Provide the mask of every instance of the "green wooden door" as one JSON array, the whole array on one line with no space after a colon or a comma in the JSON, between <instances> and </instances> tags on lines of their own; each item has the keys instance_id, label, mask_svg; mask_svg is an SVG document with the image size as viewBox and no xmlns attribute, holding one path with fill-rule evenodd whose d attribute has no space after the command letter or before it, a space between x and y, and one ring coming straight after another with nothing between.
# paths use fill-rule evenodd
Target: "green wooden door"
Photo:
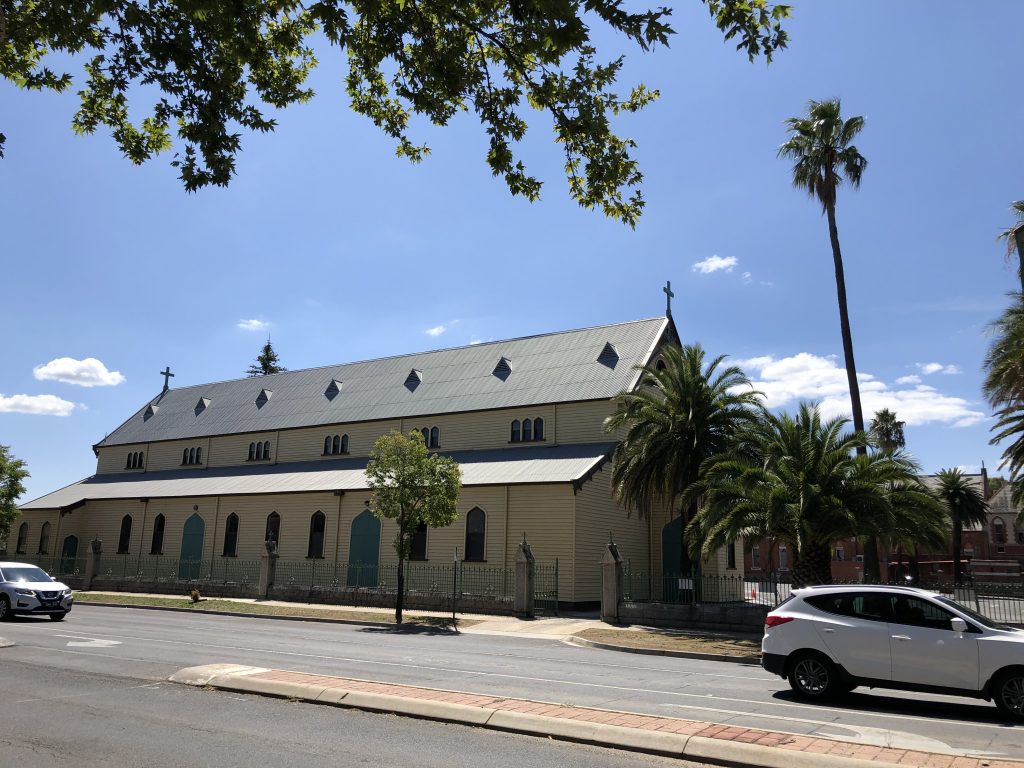
<instances>
[{"instance_id":1,"label":"green wooden door","mask_svg":"<svg viewBox=\"0 0 1024 768\"><path fill-rule=\"evenodd\" d=\"M205 532L205 523L202 517L197 514L194 514L187 519L184 526L179 561L179 578L186 580L198 579L200 574Z\"/></svg>"},{"instance_id":2,"label":"green wooden door","mask_svg":"<svg viewBox=\"0 0 1024 768\"><path fill-rule=\"evenodd\" d=\"M74 573L78 546L78 536L70 535L64 539L62 547L61 558L58 568L58 574L63 575Z\"/></svg>"},{"instance_id":3,"label":"green wooden door","mask_svg":"<svg viewBox=\"0 0 1024 768\"><path fill-rule=\"evenodd\" d=\"M699 584L699 576L695 572L694 564L688 556L684 556L681 550L682 538L684 529L682 517L677 517L662 528L662 583L663 587L662 600L669 602L693 603L698 597L696 590Z\"/></svg>"},{"instance_id":4,"label":"green wooden door","mask_svg":"<svg viewBox=\"0 0 1024 768\"><path fill-rule=\"evenodd\" d=\"M367 509L360 513L352 522L350 537L349 564L347 576L347 586L372 587L378 586L378 574L381 528L380 520Z\"/></svg>"}]
</instances>

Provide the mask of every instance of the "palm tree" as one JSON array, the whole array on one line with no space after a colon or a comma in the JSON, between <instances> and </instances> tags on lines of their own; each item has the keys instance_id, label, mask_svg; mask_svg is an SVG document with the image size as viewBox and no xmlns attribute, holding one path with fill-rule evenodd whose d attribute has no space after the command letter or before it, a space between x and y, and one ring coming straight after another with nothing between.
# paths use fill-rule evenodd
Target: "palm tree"
<instances>
[{"instance_id":1,"label":"palm tree","mask_svg":"<svg viewBox=\"0 0 1024 768\"><path fill-rule=\"evenodd\" d=\"M905 447L904 422L897 420L896 414L888 409L883 409L876 412L870 426L870 436L882 452L892 453Z\"/></svg>"},{"instance_id":2,"label":"palm tree","mask_svg":"<svg viewBox=\"0 0 1024 768\"><path fill-rule=\"evenodd\" d=\"M954 583L960 583L962 577L961 564L962 530L965 525L984 525L989 507L980 489L966 478L959 469L943 469L936 476L938 482L935 493L948 509L952 525L952 550Z\"/></svg>"},{"instance_id":3,"label":"palm tree","mask_svg":"<svg viewBox=\"0 0 1024 768\"><path fill-rule=\"evenodd\" d=\"M747 377L737 366L722 366L725 356L718 356L705 364L705 352L700 345L687 345L680 348L669 345L662 350L659 362L637 368L642 372L641 385L636 390L622 393L618 410L605 422L608 432L624 431L624 436L615 451L612 478L616 494L629 512L636 511L641 517L650 515L656 504L667 503L674 512L683 493L699 479L702 463L728 450L737 431L755 421L761 408L760 393L753 390ZM691 519L694 505L690 503L680 510L684 526ZM680 566L685 569L689 559L684 537L682 537Z\"/></svg>"},{"instance_id":4,"label":"palm tree","mask_svg":"<svg viewBox=\"0 0 1024 768\"><path fill-rule=\"evenodd\" d=\"M684 501L703 496L705 502L691 524L690 546L705 556L725 542L740 537L777 538L793 550L792 579L796 586L831 582L831 543L837 539L864 534L865 528L893 530L912 528L927 502L912 488L916 466L903 452L859 454L858 449L868 443L863 431L846 431L848 419L822 420L818 404L801 403L797 415L766 413L739 439L731 453L710 459L704 468L704 479L687 491ZM899 498L893 489L906 492Z\"/></svg>"},{"instance_id":5,"label":"palm tree","mask_svg":"<svg viewBox=\"0 0 1024 768\"><path fill-rule=\"evenodd\" d=\"M1018 273L1021 284L1021 290L1024 291L1024 200L1014 201L1010 208L1011 212L1017 216L1017 224L1001 233L999 239L1005 240L1007 245L1006 257L1009 262L1016 253L1018 261Z\"/></svg>"},{"instance_id":6,"label":"palm tree","mask_svg":"<svg viewBox=\"0 0 1024 768\"><path fill-rule=\"evenodd\" d=\"M778 156L793 159L793 184L819 201L827 217L833 258L845 364L850 394L854 430L864 432L864 422L854 356L846 293L844 270L835 213L838 187L844 178L855 188L859 187L862 175L868 163L852 142L864 127L864 117L857 116L842 120L840 99L824 101L809 101L807 117L789 118L786 122L791 137L778 149ZM870 581L877 580L879 574L877 541L870 537L865 548L865 578ZM866 443L857 450L866 453Z\"/></svg>"},{"instance_id":7,"label":"palm tree","mask_svg":"<svg viewBox=\"0 0 1024 768\"><path fill-rule=\"evenodd\" d=\"M997 420L991 429L995 433L990 443L994 445L1006 439L1013 439L1003 452L1003 465L1007 466L1013 487L1012 496L1015 506L1024 507L1024 484L1020 478L1024 465L1024 294L1013 294L1013 302L992 326L994 338L984 361L986 376L983 386L986 396L996 413ZM1024 510L1018 516L1018 524L1024 524Z\"/></svg>"}]
</instances>

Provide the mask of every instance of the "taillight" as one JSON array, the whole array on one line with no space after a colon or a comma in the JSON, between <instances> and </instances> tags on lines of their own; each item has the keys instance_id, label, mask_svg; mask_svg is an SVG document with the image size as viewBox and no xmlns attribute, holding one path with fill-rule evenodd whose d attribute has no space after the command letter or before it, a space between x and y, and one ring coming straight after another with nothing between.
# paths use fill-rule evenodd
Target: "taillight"
<instances>
[{"instance_id":1,"label":"taillight","mask_svg":"<svg viewBox=\"0 0 1024 768\"><path fill-rule=\"evenodd\" d=\"M767 615L765 621L765 628L771 628L793 621L795 617L788 616Z\"/></svg>"}]
</instances>

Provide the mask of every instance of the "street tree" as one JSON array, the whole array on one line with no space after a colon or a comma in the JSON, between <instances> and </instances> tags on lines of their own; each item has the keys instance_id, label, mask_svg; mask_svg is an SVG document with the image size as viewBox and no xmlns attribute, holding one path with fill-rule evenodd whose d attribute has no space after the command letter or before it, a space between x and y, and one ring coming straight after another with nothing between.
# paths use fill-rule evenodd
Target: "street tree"
<instances>
[{"instance_id":1,"label":"street tree","mask_svg":"<svg viewBox=\"0 0 1024 768\"><path fill-rule=\"evenodd\" d=\"M705 350L699 345L687 345L680 348L668 344L662 351L658 361L639 368L642 385L635 390L621 393L618 410L606 421L606 429L613 433L623 431L624 435L614 454L612 476L613 488L628 512L636 511L642 518L648 516L658 502L665 503L674 513L688 487L700 480L703 463L729 449L736 434L755 420L761 409L760 393L754 391L746 375L737 366L724 366L724 355L705 361ZM696 510L696 498L679 507L684 530ZM689 546L682 536L680 565L685 571L689 558Z\"/></svg>"},{"instance_id":2,"label":"street tree","mask_svg":"<svg viewBox=\"0 0 1024 768\"><path fill-rule=\"evenodd\" d=\"M807 116L786 119L790 137L778 150L778 156L794 160L792 185L804 190L821 204L823 212L827 217L835 276L845 366L850 394L854 429L862 433L865 428L855 362L846 291L844 268L836 220L837 190L844 180L857 189L868 163L852 142L864 127L864 118L859 116L842 119L840 99L824 101L809 101ZM877 581L880 575L877 540L870 536L865 548L865 580ZM865 453L868 447L866 442L857 448L860 453Z\"/></svg>"},{"instance_id":3,"label":"street tree","mask_svg":"<svg viewBox=\"0 0 1024 768\"><path fill-rule=\"evenodd\" d=\"M986 375L983 386L986 397L995 410L996 421L991 430L994 434L989 443L995 445L1008 440L1002 454L1002 466L1007 469L1012 487L1012 500L1019 510L1024 510L1024 412L1024 294L1016 293L1011 295L1011 303L999 319L992 324L993 340L987 352L984 363ZM1017 523L1024 526L1024 511L1017 514Z\"/></svg>"},{"instance_id":4,"label":"street tree","mask_svg":"<svg viewBox=\"0 0 1024 768\"><path fill-rule=\"evenodd\" d=\"M246 372L248 377L256 377L279 373L287 371L287 368L280 364L278 355L272 346L269 337L261 350L254 363L250 365Z\"/></svg>"},{"instance_id":5,"label":"street tree","mask_svg":"<svg viewBox=\"0 0 1024 768\"><path fill-rule=\"evenodd\" d=\"M23 481L31 475L25 468L24 461L15 457L11 452L9 446L0 445L0 542L7 542L12 524L20 513L16 502L25 492Z\"/></svg>"},{"instance_id":6,"label":"street tree","mask_svg":"<svg viewBox=\"0 0 1024 768\"><path fill-rule=\"evenodd\" d=\"M942 469L936 476L938 481L935 491L936 495L947 508L952 527L952 554L954 583L960 583L962 578L961 556L962 552L962 533L964 525L985 525L989 508L982 491L965 476L960 469Z\"/></svg>"},{"instance_id":7,"label":"street tree","mask_svg":"<svg viewBox=\"0 0 1024 768\"><path fill-rule=\"evenodd\" d=\"M1018 276L1020 280L1022 293L1024 290L1024 200L1014 201L1010 208L1011 213L1016 215L1017 221L1015 225L1005 230L1000 234L999 239L1006 241L1006 258L1009 263L1016 255Z\"/></svg>"},{"instance_id":8,"label":"street tree","mask_svg":"<svg viewBox=\"0 0 1024 768\"><path fill-rule=\"evenodd\" d=\"M906 447L904 429L905 422L897 420L896 414L888 409L883 409L876 412L870 426L870 436L880 451L891 453Z\"/></svg>"},{"instance_id":9,"label":"street tree","mask_svg":"<svg viewBox=\"0 0 1024 768\"><path fill-rule=\"evenodd\" d=\"M367 481L372 493L371 509L376 516L394 520L397 527L393 545L398 561L395 621L401 625L405 591L405 564L410 554L414 534L421 523L433 529L450 525L458 518L456 506L461 486L461 472L455 460L429 452L420 433L414 430L407 437L396 431L389 432L378 439L374 445L366 470Z\"/></svg>"},{"instance_id":10,"label":"street tree","mask_svg":"<svg viewBox=\"0 0 1024 768\"><path fill-rule=\"evenodd\" d=\"M823 422L818 404L802 403L796 415L765 413L734 442L732 450L706 462L701 480L688 489L683 500L704 499L694 519L688 539L694 554L706 556L725 543L738 538L773 539L786 544L793 553L792 574L794 586L831 583L831 544L839 539L862 535L866 528L910 529L924 499L911 499L917 466L903 452L862 454L857 450L869 441L864 431L847 431L848 420L839 418ZM893 496L890 492L898 488L903 496Z\"/></svg>"},{"instance_id":11,"label":"street tree","mask_svg":"<svg viewBox=\"0 0 1024 768\"><path fill-rule=\"evenodd\" d=\"M29 0L1 0L0 5L0 75L24 89L66 91L72 87L72 74L63 70L70 61L84 61L85 81L78 84L80 104L71 124L78 134L108 128L124 156L137 165L169 149L187 191L210 185L226 186L234 174L243 130L269 132L276 127L275 111L313 98L307 79L326 46L342 50L348 61L344 80L350 107L395 140L397 154L419 163L430 150L416 141L409 124L414 115L444 127L459 113L474 112L488 138L486 161L494 176L501 176L513 194L538 200L542 182L527 171L517 147L528 130L526 107L545 113L563 155L570 195L580 204L634 225L643 208L642 174L633 154L636 144L611 130L614 116L643 109L660 94L640 83L622 95L615 88L625 57L600 60L596 40L615 33L644 52L670 41L669 8L626 10L620 0L521 0L369 2L365 0L149 0L116 0L59 4ZM788 34L781 27L791 8L764 0L702 0L718 30L752 61L786 47Z\"/></svg>"}]
</instances>

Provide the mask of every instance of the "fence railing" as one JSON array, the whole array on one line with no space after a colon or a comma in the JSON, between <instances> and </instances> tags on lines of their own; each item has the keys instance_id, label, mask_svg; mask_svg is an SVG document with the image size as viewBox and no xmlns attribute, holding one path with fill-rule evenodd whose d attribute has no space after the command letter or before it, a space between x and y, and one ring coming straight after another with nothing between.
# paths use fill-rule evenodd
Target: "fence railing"
<instances>
[{"instance_id":1,"label":"fence railing","mask_svg":"<svg viewBox=\"0 0 1024 768\"><path fill-rule=\"evenodd\" d=\"M246 560L230 558L218 558L211 560L184 560L168 558L158 555L143 556L127 554L103 555L98 558L94 578L141 582L201 582L216 584L258 585L260 565L259 560Z\"/></svg>"},{"instance_id":2,"label":"fence railing","mask_svg":"<svg viewBox=\"0 0 1024 768\"><path fill-rule=\"evenodd\" d=\"M67 577L83 575L85 570L85 558L40 555L17 555L18 561L36 565L53 577Z\"/></svg>"},{"instance_id":3,"label":"fence railing","mask_svg":"<svg viewBox=\"0 0 1024 768\"><path fill-rule=\"evenodd\" d=\"M487 567L461 562L442 565L413 561L407 561L404 572L406 594L431 595L480 598L496 602L513 602L515 587L515 568ZM398 567L397 563L370 565L355 563L340 563L313 560L309 561L277 561L274 587L289 587L321 591L372 590L382 594L393 594L397 593Z\"/></svg>"},{"instance_id":4,"label":"fence railing","mask_svg":"<svg viewBox=\"0 0 1024 768\"><path fill-rule=\"evenodd\" d=\"M787 574L767 574L754 576L706 574L699 571L655 573L648 569L637 568L628 563L622 570L622 593L624 601L637 603L648 602L683 604L732 603L774 607L791 595L791 584Z\"/></svg>"},{"instance_id":5,"label":"fence railing","mask_svg":"<svg viewBox=\"0 0 1024 768\"><path fill-rule=\"evenodd\" d=\"M534 610L539 613L558 616L558 598L559 564L557 558L553 564L534 564Z\"/></svg>"}]
</instances>

